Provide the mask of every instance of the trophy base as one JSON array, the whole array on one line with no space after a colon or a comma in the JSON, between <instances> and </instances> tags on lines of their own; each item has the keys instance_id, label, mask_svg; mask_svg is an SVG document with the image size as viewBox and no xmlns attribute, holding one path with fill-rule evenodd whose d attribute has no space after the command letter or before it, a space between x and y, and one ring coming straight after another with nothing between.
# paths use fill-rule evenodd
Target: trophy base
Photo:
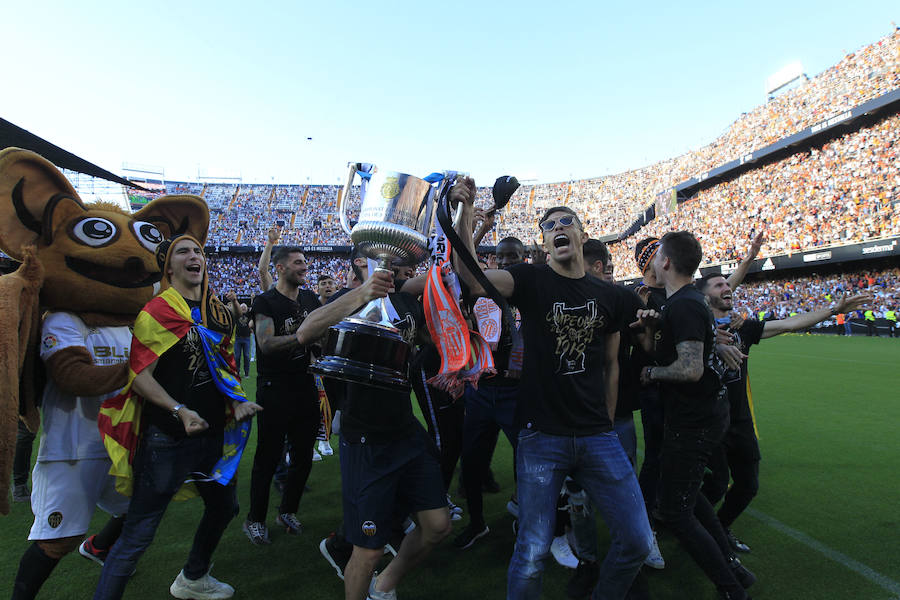
<instances>
[{"instance_id":1,"label":"trophy base","mask_svg":"<svg viewBox=\"0 0 900 600\"><path fill-rule=\"evenodd\" d=\"M314 364L310 366L309 371L320 376L397 392L409 393L410 387L406 374L409 345L403 339L398 330L378 324L368 323L355 319L348 319L337 324L329 329L322 357Z\"/></svg>"}]
</instances>

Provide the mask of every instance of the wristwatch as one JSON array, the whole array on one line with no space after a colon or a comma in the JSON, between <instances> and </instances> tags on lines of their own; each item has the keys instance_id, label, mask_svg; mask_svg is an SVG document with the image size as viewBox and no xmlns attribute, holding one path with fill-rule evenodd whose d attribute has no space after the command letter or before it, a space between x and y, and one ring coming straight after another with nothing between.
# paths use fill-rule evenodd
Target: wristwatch
<instances>
[{"instance_id":1,"label":"wristwatch","mask_svg":"<svg viewBox=\"0 0 900 600\"><path fill-rule=\"evenodd\" d=\"M179 412L185 405L181 403L178 403L171 411L172 416L176 419L179 419Z\"/></svg>"}]
</instances>

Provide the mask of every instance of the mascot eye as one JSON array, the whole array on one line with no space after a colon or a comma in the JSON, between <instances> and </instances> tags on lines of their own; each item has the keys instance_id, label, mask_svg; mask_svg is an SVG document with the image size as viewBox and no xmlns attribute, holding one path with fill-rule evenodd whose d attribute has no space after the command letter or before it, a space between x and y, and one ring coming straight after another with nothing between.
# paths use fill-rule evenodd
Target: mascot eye
<instances>
[{"instance_id":1,"label":"mascot eye","mask_svg":"<svg viewBox=\"0 0 900 600\"><path fill-rule=\"evenodd\" d=\"M81 220L73 227L73 234L77 240L89 246L98 247L106 244L112 241L117 235L117 229L113 223L105 219L95 217Z\"/></svg>"},{"instance_id":2,"label":"mascot eye","mask_svg":"<svg viewBox=\"0 0 900 600\"><path fill-rule=\"evenodd\" d=\"M138 240L147 248L153 252L163 240L163 236L159 229L154 225L147 222L137 221L132 224L132 228Z\"/></svg>"}]
</instances>

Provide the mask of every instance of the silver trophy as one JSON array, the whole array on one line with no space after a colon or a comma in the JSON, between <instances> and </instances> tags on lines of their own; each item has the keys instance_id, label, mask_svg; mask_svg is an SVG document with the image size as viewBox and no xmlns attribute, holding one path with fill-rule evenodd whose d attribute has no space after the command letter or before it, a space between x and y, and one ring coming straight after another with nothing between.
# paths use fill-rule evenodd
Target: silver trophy
<instances>
[{"instance_id":1,"label":"silver trophy","mask_svg":"<svg viewBox=\"0 0 900 600\"><path fill-rule=\"evenodd\" d=\"M393 265L414 266L426 259L437 199L446 186L452 185L452 178L446 178L436 185L412 175L389 171L375 171L366 185L361 187L362 203L358 221L351 229L346 212L350 191L361 164L351 162L347 182L340 197L338 209L341 224L360 255L378 262L378 269L389 271ZM394 390L409 390L405 366L410 346L391 322L384 298L372 301L355 314L330 328L321 358L309 370L322 376Z\"/></svg>"}]
</instances>

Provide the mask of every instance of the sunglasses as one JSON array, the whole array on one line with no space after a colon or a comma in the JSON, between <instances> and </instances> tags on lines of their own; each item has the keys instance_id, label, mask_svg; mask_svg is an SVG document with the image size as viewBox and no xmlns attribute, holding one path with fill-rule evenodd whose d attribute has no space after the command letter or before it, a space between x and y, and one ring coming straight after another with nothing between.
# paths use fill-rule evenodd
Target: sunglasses
<instances>
[{"instance_id":1,"label":"sunglasses","mask_svg":"<svg viewBox=\"0 0 900 600\"><path fill-rule=\"evenodd\" d=\"M546 220L540 223L540 227L544 232L551 231L555 227L557 222L563 226L568 226L572 225L575 220L575 217L571 215L567 215L557 219L559 220L554 219Z\"/></svg>"}]
</instances>

